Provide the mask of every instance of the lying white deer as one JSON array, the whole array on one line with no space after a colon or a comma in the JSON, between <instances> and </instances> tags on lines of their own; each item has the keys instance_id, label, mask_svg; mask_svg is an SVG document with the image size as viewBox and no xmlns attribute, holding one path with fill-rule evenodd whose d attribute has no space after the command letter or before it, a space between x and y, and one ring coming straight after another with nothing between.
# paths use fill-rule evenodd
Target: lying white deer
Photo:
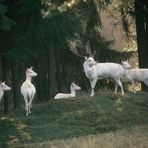
<instances>
[{"instance_id":1,"label":"lying white deer","mask_svg":"<svg viewBox=\"0 0 148 148\"><path fill-rule=\"evenodd\" d=\"M73 82L70 86L70 89L71 93L69 94L61 93L59 93L53 98L56 99L68 98L75 97L76 96L76 92L77 90L81 90L81 87L77 85Z\"/></svg>"},{"instance_id":2,"label":"lying white deer","mask_svg":"<svg viewBox=\"0 0 148 148\"><path fill-rule=\"evenodd\" d=\"M0 82L0 103L1 101L5 91L8 91L12 89L4 83L6 82Z\"/></svg>"},{"instance_id":3,"label":"lying white deer","mask_svg":"<svg viewBox=\"0 0 148 148\"><path fill-rule=\"evenodd\" d=\"M147 85L148 87L148 69L139 68L133 69L128 69L124 68L126 69L125 74L125 75L130 83L131 83L133 87L132 86L133 90L131 91L135 92L134 87L136 82L144 82L146 86ZM129 64L127 61L126 64Z\"/></svg>"},{"instance_id":4,"label":"lying white deer","mask_svg":"<svg viewBox=\"0 0 148 148\"><path fill-rule=\"evenodd\" d=\"M28 114L31 114L31 110L32 104L33 99L36 92L35 86L31 83L31 81L32 77L37 76L37 73L32 70L32 66L31 68L27 68L26 73L26 79L24 83L22 84L21 89L21 94L23 95L25 103L26 116L28 116Z\"/></svg>"}]
</instances>

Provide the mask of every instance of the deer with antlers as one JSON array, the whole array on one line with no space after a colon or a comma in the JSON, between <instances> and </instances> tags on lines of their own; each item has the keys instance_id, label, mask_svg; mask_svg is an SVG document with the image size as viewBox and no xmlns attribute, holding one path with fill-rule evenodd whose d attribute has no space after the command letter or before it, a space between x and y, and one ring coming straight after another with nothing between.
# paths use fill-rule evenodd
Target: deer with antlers
<instances>
[{"instance_id":1,"label":"deer with antlers","mask_svg":"<svg viewBox=\"0 0 148 148\"><path fill-rule=\"evenodd\" d=\"M83 64L84 71L86 76L89 80L91 85L91 97L95 95L94 90L95 87L98 80L110 78L113 79L115 86L115 95L117 92L118 86L120 86L122 94L123 96L124 94L124 92L121 80L121 77L124 75L125 71L124 67L120 64L114 63L98 63L94 60L94 56L87 52L88 55L89 54L88 58L87 56L83 56L75 52L72 52L78 56L85 58L85 60ZM69 47L72 49L70 50L74 49L74 51L78 51L76 49L76 45L77 41L70 41L69 43ZM88 43L87 42L86 51L91 51Z\"/></svg>"}]
</instances>

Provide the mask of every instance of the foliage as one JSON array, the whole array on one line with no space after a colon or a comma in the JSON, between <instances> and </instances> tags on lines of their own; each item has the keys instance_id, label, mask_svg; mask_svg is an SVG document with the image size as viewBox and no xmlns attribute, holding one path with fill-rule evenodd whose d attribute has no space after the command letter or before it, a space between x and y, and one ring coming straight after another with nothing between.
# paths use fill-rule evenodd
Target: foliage
<instances>
[{"instance_id":1,"label":"foliage","mask_svg":"<svg viewBox=\"0 0 148 148\"><path fill-rule=\"evenodd\" d=\"M11 30L9 29L13 26L11 25L14 25L15 22L8 17L6 16L7 10L7 9L6 5L3 4L3 0L1 0L0 3L0 31L6 31Z\"/></svg>"},{"instance_id":2,"label":"foliage","mask_svg":"<svg viewBox=\"0 0 148 148\"><path fill-rule=\"evenodd\" d=\"M122 27L125 32L127 37L128 37L129 40L131 36L131 31L133 31L133 27L135 27L135 22L134 17L135 19L134 4L134 0L129 0L131 1L125 0L114 0L112 4L112 8L111 8L107 10L110 14L110 18L111 16L114 20L114 26L117 26L118 25Z\"/></svg>"}]
</instances>

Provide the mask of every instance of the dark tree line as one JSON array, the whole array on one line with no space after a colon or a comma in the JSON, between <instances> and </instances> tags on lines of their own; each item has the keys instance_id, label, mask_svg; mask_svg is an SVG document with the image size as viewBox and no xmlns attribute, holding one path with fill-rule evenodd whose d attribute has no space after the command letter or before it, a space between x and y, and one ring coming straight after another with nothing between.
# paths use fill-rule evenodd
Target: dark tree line
<instances>
[{"instance_id":1,"label":"dark tree line","mask_svg":"<svg viewBox=\"0 0 148 148\"><path fill-rule=\"evenodd\" d=\"M140 0L135 0L135 8L136 24L137 38L138 48L139 62L139 66L142 68L147 68L148 66L148 62L147 58L148 54L148 1L146 0L138 1Z\"/></svg>"},{"instance_id":2,"label":"dark tree line","mask_svg":"<svg viewBox=\"0 0 148 148\"><path fill-rule=\"evenodd\" d=\"M0 0L0 14L1 18L0 29L0 79L6 81L8 85L12 86L12 93L5 96L4 101L4 108L5 112L8 112L8 106L10 101L12 102L15 109L21 104L20 86L25 79L25 71L27 67L33 66L35 71L38 73L38 77L33 80L37 89L36 100L39 101L45 101L54 96L57 91L65 91L72 81L82 84L82 88L86 89L89 84L84 75L82 64L83 60L72 53L69 48L68 41L77 39L81 40L84 46L79 52L84 53L86 49L85 46L87 41L90 41L90 46L92 51L96 50L96 57L102 61L110 61L119 62L130 57L131 53L123 52L118 52L111 48L112 41L107 41L103 38L99 29L101 26L101 19L97 11L96 3L94 1L90 0L85 1L81 0L74 3L64 3L64 0L53 0L49 5L49 1L45 0L31 0L27 1L23 0L19 1L15 0ZM106 0L99 3L101 9L104 2L104 9L110 1Z\"/></svg>"}]
</instances>

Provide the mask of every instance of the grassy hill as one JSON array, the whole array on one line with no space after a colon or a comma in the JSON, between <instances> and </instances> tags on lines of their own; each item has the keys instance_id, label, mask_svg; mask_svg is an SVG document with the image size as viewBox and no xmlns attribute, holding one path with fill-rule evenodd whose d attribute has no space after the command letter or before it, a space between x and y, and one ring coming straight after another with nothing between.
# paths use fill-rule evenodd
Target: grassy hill
<instances>
[{"instance_id":1,"label":"grassy hill","mask_svg":"<svg viewBox=\"0 0 148 148\"><path fill-rule=\"evenodd\" d=\"M83 94L85 93L78 94L78 97L70 99L57 100L49 102L42 104L33 104L32 114L26 118L24 108L19 109L15 111L11 111L9 115L0 114L0 146L5 146L9 145L13 146L22 145L30 145L33 143L44 143L48 141L70 141L74 138L82 138L86 137L90 135L107 134L118 133L117 136L120 132L118 131L125 131L117 137L124 135L130 135L129 131L131 130L131 136L132 134L132 129L138 133L143 133L144 137L148 139L148 93L128 94L123 97L119 95L115 95L111 93L100 92L94 97L90 99L89 94ZM125 132L127 134L122 134Z\"/></svg>"}]
</instances>

